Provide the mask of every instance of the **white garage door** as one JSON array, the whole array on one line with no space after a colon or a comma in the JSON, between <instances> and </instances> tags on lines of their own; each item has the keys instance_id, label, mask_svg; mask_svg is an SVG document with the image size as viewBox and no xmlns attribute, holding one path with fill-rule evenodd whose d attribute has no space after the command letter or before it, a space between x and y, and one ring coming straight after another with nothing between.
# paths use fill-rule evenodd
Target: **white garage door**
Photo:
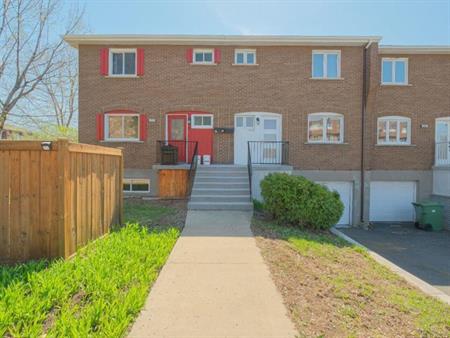
<instances>
[{"instance_id":1,"label":"white garage door","mask_svg":"<svg viewBox=\"0 0 450 338\"><path fill-rule=\"evenodd\" d=\"M333 190L338 192L342 201L344 205L344 209L343 214L337 225L351 225L352 203L353 182L338 181L340 182L317 182L327 187L333 191Z\"/></svg>"},{"instance_id":2,"label":"white garage door","mask_svg":"<svg viewBox=\"0 0 450 338\"><path fill-rule=\"evenodd\" d=\"M369 217L370 221L414 221L414 209L411 203L416 201L416 182L410 181L377 181L370 183L370 204Z\"/></svg>"}]
</instances>

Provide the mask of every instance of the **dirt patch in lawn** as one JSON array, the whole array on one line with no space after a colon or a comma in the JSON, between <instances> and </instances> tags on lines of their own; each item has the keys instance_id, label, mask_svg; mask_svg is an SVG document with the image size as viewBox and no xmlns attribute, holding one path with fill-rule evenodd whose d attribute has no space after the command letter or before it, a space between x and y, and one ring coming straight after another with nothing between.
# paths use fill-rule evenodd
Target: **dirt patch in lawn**
<instances>
[{"instance_id":1,"label":"dirt patch in lawn","mask_svg":"<svg viewBox=\"0 0 450 338\"><path fill-rule=\"evenodd\" d=\"M275 283L282 294L290 316L297 328L301 337L450 337L450 307L427 296L409 285L402 279L374 261L362 249L351 246L329 233L313 233L276 225L271 221L260 215L255 217L252 226L259 247L265 260L268 264Z\"/></svg>"}]
</instances>

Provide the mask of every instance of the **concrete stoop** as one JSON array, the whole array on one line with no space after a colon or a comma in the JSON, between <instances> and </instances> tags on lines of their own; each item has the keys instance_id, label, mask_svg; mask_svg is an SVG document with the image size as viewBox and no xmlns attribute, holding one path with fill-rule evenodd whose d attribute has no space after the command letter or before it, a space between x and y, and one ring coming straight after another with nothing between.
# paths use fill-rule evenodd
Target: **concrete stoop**
<instances>
[{"instance_id":1,"label":"concrete stoop","mask_svg":"<svg viewBox=\"0 0 450 338\"><path fill-rule=\"evenodd\" d=\"M197 170L190 199L188 206L188 210L253 210L253 205L250 196L250 189L247 168L243 166L226 165L200 166Z\"/></svg>"}]
</instances>

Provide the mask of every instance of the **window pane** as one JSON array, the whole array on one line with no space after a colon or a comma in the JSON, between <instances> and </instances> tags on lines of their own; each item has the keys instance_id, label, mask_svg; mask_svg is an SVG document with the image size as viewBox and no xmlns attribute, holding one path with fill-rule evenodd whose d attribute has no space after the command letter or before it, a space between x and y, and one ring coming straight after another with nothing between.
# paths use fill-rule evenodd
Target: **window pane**
<instances>
[{"instance_id":1,"label":"window pane","mask_svg":"<svg viewBox=\"0 0 450 338\"><path fill-rule=\"evenodd\" d=\"M330 78L337 78L338 76L338 55L336 54L328 54L327 57L327 77Z\"/></svg>"},{"instance_id":2,"label":"window pane","mask_svg":"<svg viewBox=\"0 0 450 338\"><path fill-rule=\"evenodd\" d=\"M139 192L147 192L149 190L149 186L148 183L133 183L132 186L132 191Z\"/></svg>"},{"instance_id":3,"label":"window pane","mask_svg":"<svg viewBox=\"0 0 450 338\"><path fill-rule=\"evenodd\" d=\"M379 121L378 124L378 143L382 143L386 141L386 121Z\"/></svg>"},{"instance_id":4,"label":"window pane","mask_svg":"<svg viewBox=\"0 0 450 338\"><path fill-rule=\"evenodd\" d=\"M388 122L389 124L389 142L397 142L397 121L390 121Z\"/></svg>"},{"instance_id":5,"label":"window pane","mask_svg":"<svg viewBox=\"0 0 450 338\"><path fill-rule=\"evenodd\" d=\"M395 64L395 82L398 83L405 83L406 81L405 70L406 72L405 62L403 61L396 61Z\"/></svg>"},{"instance_id":6,"label":"window pane","mask_svg":"<svg viewBox=\"0 0 450 338\"><path fill-rule=\"evenodd\" d=\"M109 123L108 125L109 133L108 137L111 138L122 138L122 116L109 116L108 119Z\"/></svg>"},{"instance_id":7,"label":"window pane","mask_svg":"<svg viewBox=\"0 0 450 338\"><path fill-rule=\"evenodd\" d=\"M199 126L202 125L202 117L200 116L194 116L194 124L195 126Z\"/></svg>"},{"instance_id":8,"label":"window pane","mask_svg":"<svg viewBox=\"0 0 450 338\"><path fill-rule=\"evenodd\" d=\"M171 140L183 140L185 139L184 134L184 126L185 122L184 119L180 119L176 118L178 119L171 119Z\"/></svg>"},{"instance_id":9,"label":"window pane","mask_svg":"<svg viewBox=\"0 0 450 338\"><path fill-rule=\"evenodd\" d=\"M131 185L128 183L124 183L123 186L123 191L131 191Z\"/></svg>"},{"instance_id":10,"label":"window pane","mask_svg":"<svg viewBox=\"0 0 450 338\"><path fill-rule=\"evenodd\" d=\"M135 62L136 56L135 58L135 53L125 53L125 74L135 74Z\"/></svg>"},{"instance_id":11,"label":"window pane","mask_svg":"<svg viewBox=\"0 0 450 338\"><path fill-rule=\"evenodd\" d=\"M124 138L133 138L137 139L139 134L138 135L139 117L137 116L125 116L124 119Z\"/></svg>"},{"instance_id":12,"label":"window pane","mask_svg":"<svg viewBox=\"0 0 450 338\"><path fill-rule=\"evenodd\" d=\"M323 141L323 119L321 118L313 118L309 120L309 126L308 137L309 141Z\"/></svg>"},{"instance_id":13,"label":"window pane","mask_svg":"<svg viewBox=\"0 0 450 338\"><path fill-rule=\"evenodd\" d=\"M203 125L206 126L211 126L212 124L211 116L203 116Z\"/></svg>"},{"instance_id":14,"label":"window pane","mask_svg":"<svg viewBox=\"0 0 450 338\"><path fill-rule=\"evenodd\" d=\"M264 122L264 129L272 129L272 130L276 129L276 120L274 119L265 119Z\"/></svg>"},{"instance_id":15,"label":"window pane","mask_svg":"<svg viewBox=\"0 0 450 338\"><path fill-rule=\"evenodd\" d=\"M247 56L247 64L254 64L255 62L255 54L253 53L248 53Z\"/></svg>"},{"instance_id":16,"label":"window pane","mask_svg":"<svg viewBox=\"0 0 450 338\"><path fill-rule=\"evenodd\" d=\"M403 121L399 123L400 125L400 130L399 141L405 143L408 141L408 123L405 121Z\"/></svg>"},{"instance_id":17,"label":"window pane","mask_svg":"<svg viewBox=\"0 0 450 338\"><path fill-rule=\"evenodd\" d=\"M237 117L236 122L236 127L243 127L243 117Z\"/></svg>"},{"instance_id":18,"label":"window pane","mask_svg":"<svg viewBox=\"0 0 450 338\"><path fill-rule=\"evenodd\" d=\"M392 83L392 62L390 61L383 61L382 70L383 74L382 75L382 82L385 83Z\"/></svg>"},{"instance_id":19,"label":"window pane","mask_svg":"<svg viewBox=\"0 0 450 338\"><path fill-rule=\"evenodd\" d=\"M253 128L254 126L254 118L253 116L251 117L246 117L245 119L246 123L246 127L249 128Z\"/></svg>"},{"instance_id":20,"label":"window pane","mask_svg":"<svg viewBox=\"0 0 450 338\"><path fill-rule=\"evenodd\" d=\"M317 77L320 78L324 76L323 62L324 56L323 54L313 54L313 77Z\"/></svg>"},{"instance_id":21,"label":"window pane","mask_svg":"<svg viewBox=\"0 0 450 338\"><path fill-rule=\"evenodd\" d=\"M340 142L341 138L340 131L341 125L340 127L341 120L336 118L327 118L327 127L326 131L327 135L327 141L332 142Z\"/></svg>"},{"instance_id":22,"label":"window pane","mask_svg":"<svg viewBox=\"0 0 450 338\"><path fill-rule=\"evenodd\" d=\"M243 64L244 62L244 54L242 53L237 53L236 56L236 63L239 64Z\"/></svg>"},{"instance_id":23,"label":"window pane","mask_svg":"<svg viewBox=\"0 0 450 338\"><path fill-rule=\"evenodd\" d=\"M204 53L204 61L207 62L212 62L213 58L213 57L211 52L206 52L208 53Z\"/></svg>"},{"instance_id":24,"label":"window pane","mask_svg":"<svg viewBox=\"0 0 450 338\"><path fill-rule=\"evenodd\" d=\"M114 53L112 54L113 62L113 70L112 68L113 74L123 74L123 54L121 53Z\"/></svg>"},{"instance_id":25,"label":"window pane","mask_svg":"<svg viewBox=\"0 0 450 338\"><path fill-rule=\"evenodd\" d=\"M204 53L197 52L199 53L195 53L195 62L202 62L204 61L203 54Z\"/></svg>"}]
</instances>

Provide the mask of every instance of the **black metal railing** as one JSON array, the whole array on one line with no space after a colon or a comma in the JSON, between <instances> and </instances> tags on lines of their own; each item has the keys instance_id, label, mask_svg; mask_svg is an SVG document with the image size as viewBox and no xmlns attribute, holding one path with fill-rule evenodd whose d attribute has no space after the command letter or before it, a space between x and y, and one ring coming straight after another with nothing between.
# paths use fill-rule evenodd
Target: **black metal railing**
<instances>
[{"instance_id":1,"label":"black metal railing","mask_svg":"<svg viewBox=\"0 0 450 338\"><path fill-rule=\"evenodd\" d=\"M197 141L167 140L158 140L157 142L156 157L160 164L167 165L173 165L183 163L191 163L193 156L194 152L197 151Z\"/></svg>"},{"instance_id":2,"label":"black metal railing","mask_svg":"<svg viewBox=\"0 0 450 338\"><path fill-rule=\"evenodd\" d=\"M247 165L249 181L250 199L252 202L252 161L250 147L250 142L248 142L248 150L247 161Z\"/></svg>"},{"instance_id":3,"label":"black metal railing","mask_svg":"<svg viewBox=\"0 0 450 338\"><path fill-rule=\"evenodd\" d=\"M284 165L289 163L289 142L285 141L248 141L248 157L251 158L251 164L275 164Z\"/></svg>"},{"instance_id":4,"label":"black metal railing","mask_svg":"<svg viewBox=\"0 0 450 338\"><path fill-rule=\"evenodd\" d=\"M198 163L198 142L195 142L195 145L194 150L192 154L192 156L190 160L189 179L189 188L188 195L190 196L191 194L194 181Z\"/></svg>"}]
</instances>

